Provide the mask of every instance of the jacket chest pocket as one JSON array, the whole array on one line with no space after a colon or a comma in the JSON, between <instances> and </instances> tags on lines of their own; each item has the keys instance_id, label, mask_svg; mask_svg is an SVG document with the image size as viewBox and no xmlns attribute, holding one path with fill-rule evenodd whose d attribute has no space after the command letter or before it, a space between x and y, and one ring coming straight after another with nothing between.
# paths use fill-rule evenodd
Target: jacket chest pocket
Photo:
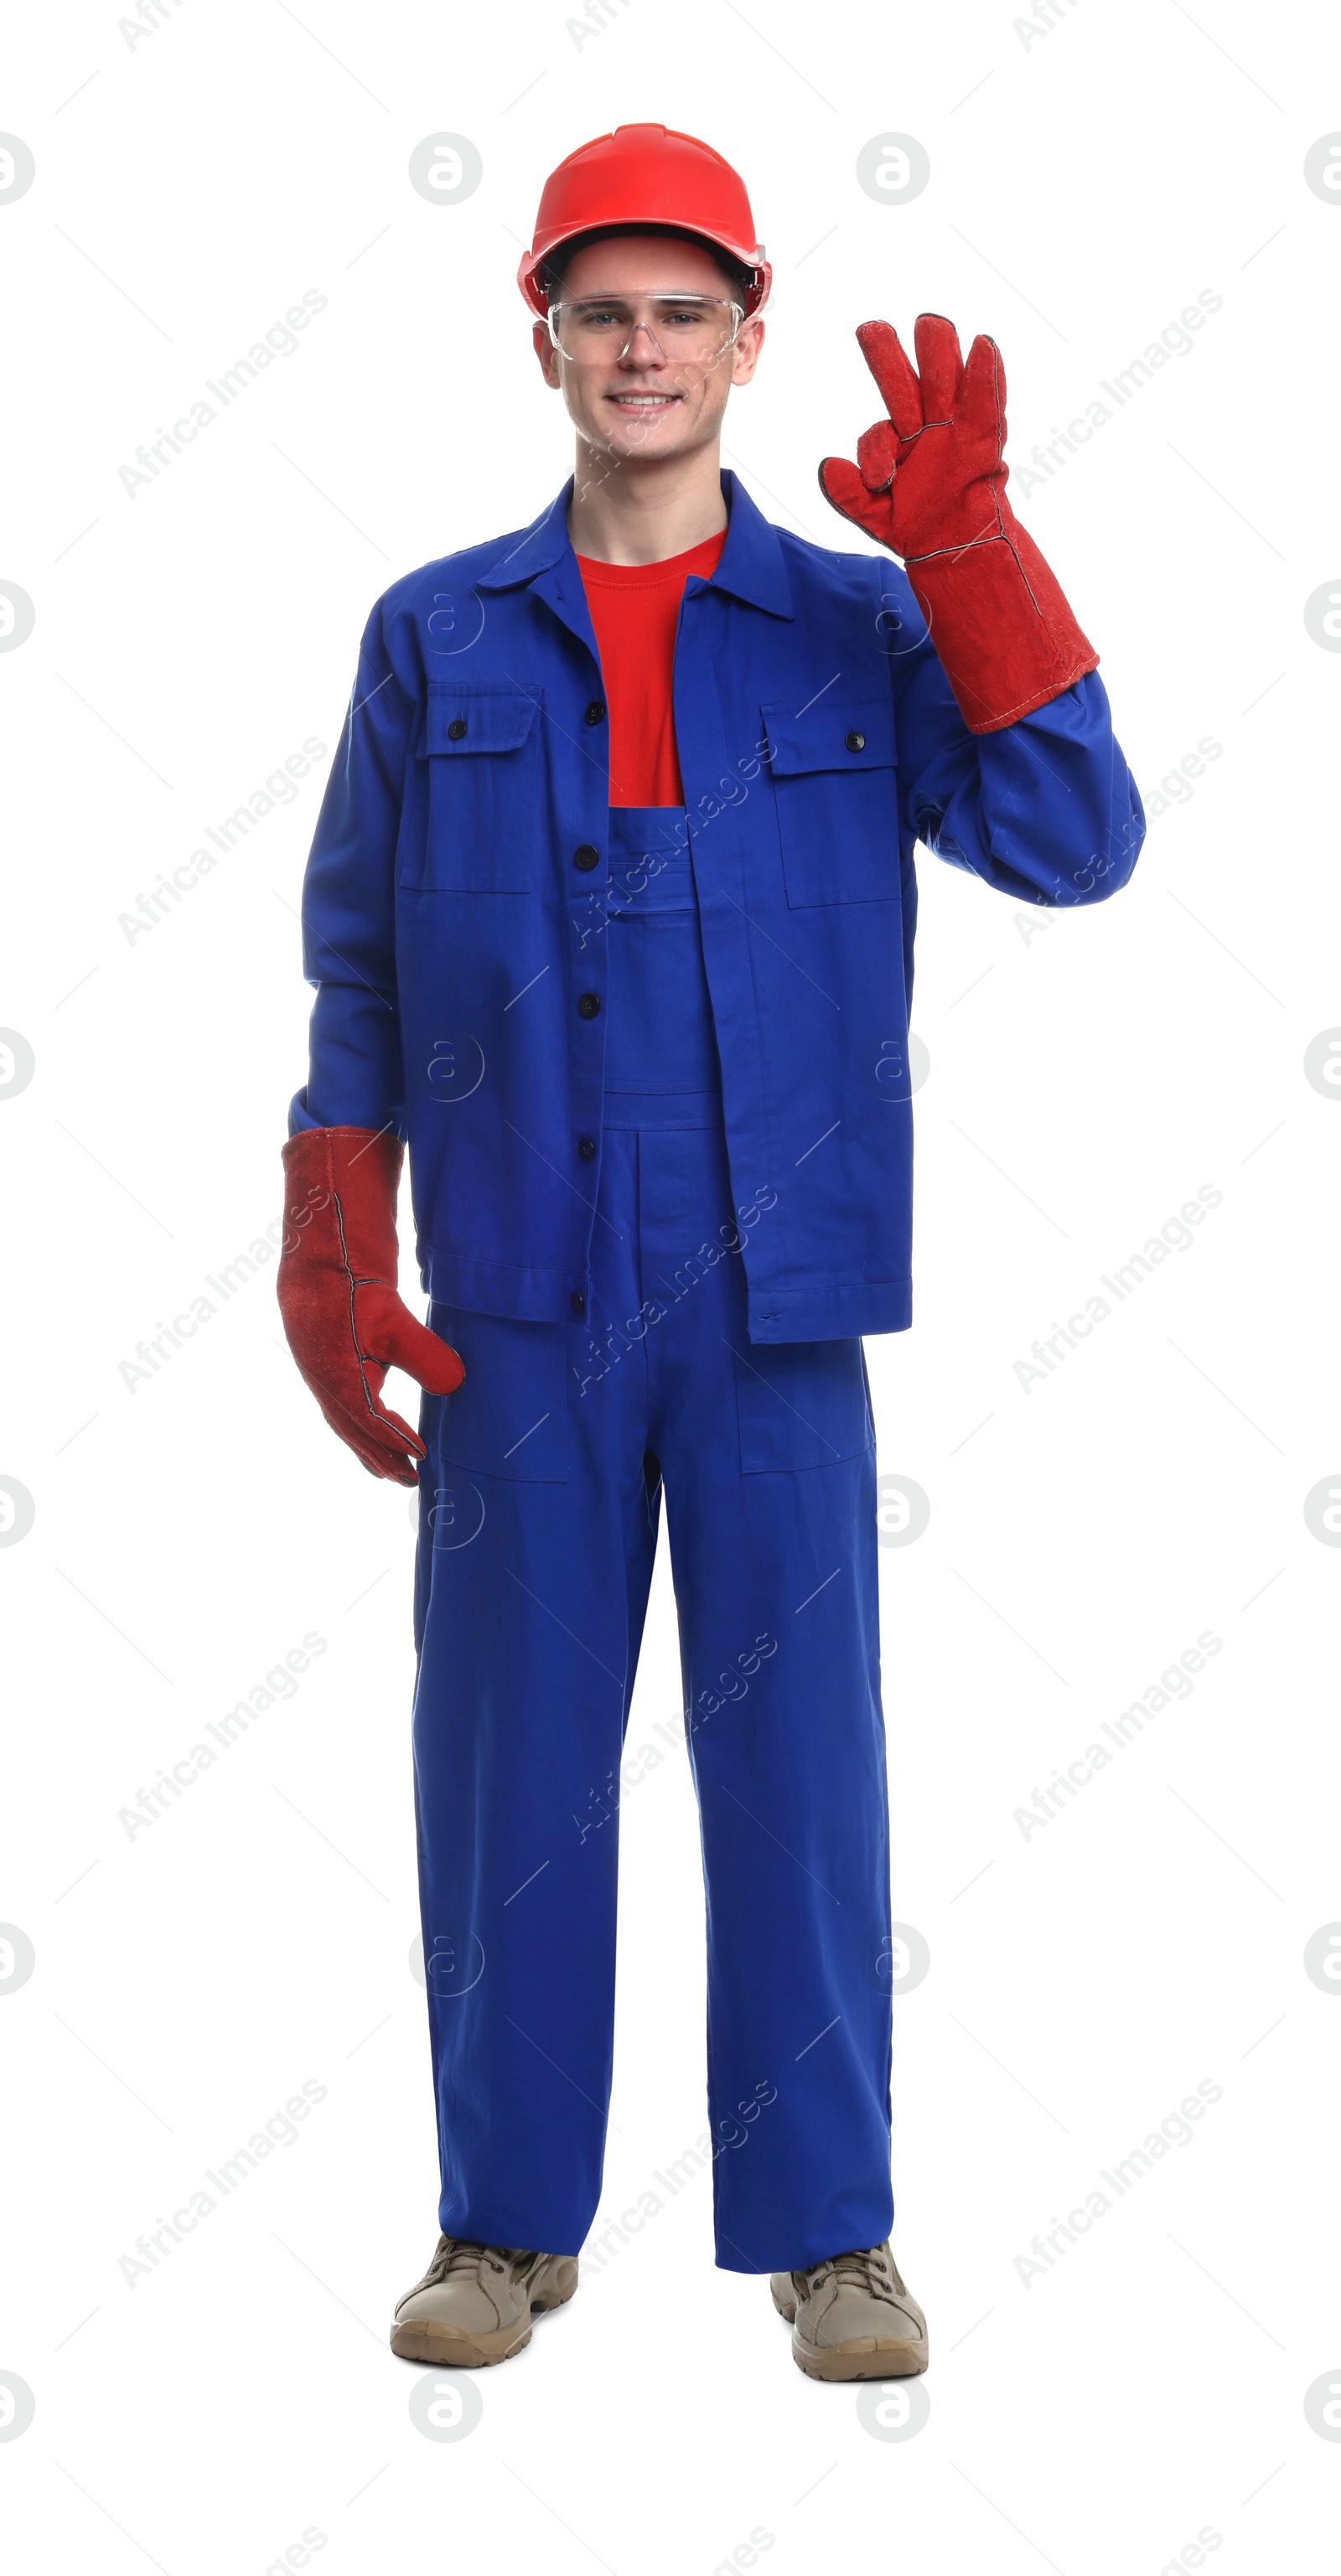
<instances>
[{"instance_id":1,"label":"jacket chest pocket","mask_svg":"<svg viewBox=\"0 0 1341 2576\"><path fill-rule=\"evenodd\" d=\"M400 883L432 891L526 892L531 888L539 802L539 698L518 690L467 689L431 683L418 758L426 764L428 786L426 828L422 848L405 852L400 871Z\"/></svg>"},{"instance_id":2,"label":"jacket chest pocket","mask_svg":"<svg viewBox=\"0 0 1341 2576\"><path fill-rule=\"evenodd\" d=\"M856 698L842 693L840 685L798 713L789 702L761 707L778 819L787 901L792 907L897 898L900 892L895 725L890 696Z\"/></svg>"}]
</instances>

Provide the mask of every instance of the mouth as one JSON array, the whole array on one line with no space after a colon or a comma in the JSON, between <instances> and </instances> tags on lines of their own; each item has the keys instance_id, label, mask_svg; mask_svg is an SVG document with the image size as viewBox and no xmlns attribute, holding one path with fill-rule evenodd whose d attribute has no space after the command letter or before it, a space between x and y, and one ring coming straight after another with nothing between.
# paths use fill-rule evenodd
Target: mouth
<instances>
[{"instance_id":1,"label":"mouth","mask_svg":"<svg viewBox=\"0 0 1341 2576\"><path fill-rule=\"evenodd\" d=\"M647 419L662 415L684 398L679 392L653 393L626 392L605 395L604 400L627 416Z\"/></svg>"}]
</instances>

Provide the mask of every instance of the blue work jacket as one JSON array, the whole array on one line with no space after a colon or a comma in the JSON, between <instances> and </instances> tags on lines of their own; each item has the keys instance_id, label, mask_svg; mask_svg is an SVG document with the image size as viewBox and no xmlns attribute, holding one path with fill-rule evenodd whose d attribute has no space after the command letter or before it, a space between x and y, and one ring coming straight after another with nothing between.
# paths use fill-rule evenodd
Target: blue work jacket
<instances>
[{"instance_id":1,"label":"blue work jacket","mask_svg":"<svg viewBox=\"0 0 1341 2576\"><path fill-rule=\"evenodd\" d=\"M769 523L727 472L728 535L714 576L687 581L674 654L674 717L714 1023L733 1196L741 1210L751 1340L764 1344L898 1330L911 1321L912 1116L907 1049L919 841L1013 900L1061 906L1099 901L1127 881L1144 836L1144 815L1095 673L1009 727L976 737L966 728L903 571L893 558L828 552ZM517 1319L557 1319L584 1312L600 1166L608 898L608 729L598 651L567 523L571 482L528 530L435 561L394 584L373 610L307 870L303 904L305 973L315 988L309 1082L292 1106L290 1126L392 1126L407 1141L422 1284L435 1301Z\"/></svg>"}]
</instances>

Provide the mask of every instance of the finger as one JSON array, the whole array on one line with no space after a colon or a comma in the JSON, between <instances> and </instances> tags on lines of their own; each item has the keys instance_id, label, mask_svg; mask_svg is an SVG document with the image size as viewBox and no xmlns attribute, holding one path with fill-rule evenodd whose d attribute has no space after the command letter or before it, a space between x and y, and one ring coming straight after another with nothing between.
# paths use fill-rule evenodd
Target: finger
<instances>
[{"instance_id":1,"label":"finger","mask_svg":"<svg viewBox=\"0 0 1341 2576\"><path fill-rule=\"evenodd\" d=\"M327 1383L300 1359L299 1369L326 1422L340 1440L357 1455L370 1472L407 1484L417 1483L416 1460L427 1452L407 1424L398 1425L411 1456L377 1439L373 1428L376 1418L369 1409L356 1415L350 1411L344 1389ZM380 1391L383 1372L377 1371L375 1393Z\"/></svg>"},{"instance_id":2,"label":"finger","mask_svg":"<svg viewBox=\"0 0 1341 2576\"><path fill-rule=\"evenodd\" d=\"M380 1403L386 1371L384 1364L367 1357L362 1362L359 1380L332 1384L305 1367L302 1373L329 1425L353 1446L403 1446L419 1459L427 1454L425 1446L411 1426ZM388 1425L389 1437L384 1445L378 1425Z\"/></svg>"},{"instance_id":3,"label":"finger","mask_svg":"<svg viewBox=\"0 0 1341 2576\"><path fill-rule=\"evenodd\" d=\"M373 1444L363 1444L351 1439L348 1444L368 1472L380 1480L393 1482L407 1489L417 1488L419 1480L414 1462Z\"/></svg>"},{"instance_id":4,"label":"finger","mask_svg":"<svg viewBox=\"0 0 1341 2576\"><path fill-rule=\"evenodd\" d=\"M898 434L891 420L883 418L866 431L858 442L857 461L865 485L870 492L887 492L892 484L900 443Z\"/></svg>"},{"instance_id":5,"label":"finger","mask_svg":"<svg viewBox=\"0 0 1341 2576\"><path fill-rule=\"evenodd\" d=\"M972 343L965 369L960 402L960 417L974 430L997 441L998 451L1004 446L1006 427L1005 413L1006 393L1004 367L998 345L986 335L979 334Z\"/></svg>"},{"instance_id":6,"label":"finger","mask_svg":"<svg viewBox=\"0 0 1341 2576\"><path fill-rule=\"evenodd\" d=\"M330 1388L311 1381L327 1419L342 1437L363 1450L369 1447L395 1455L407 1450L415 1461L427 1456L426 1446L412 1427L380 1401L386 1372L383 1363L366 1357L361 1366L361 1396L342 1387Z\"/></svg>"},{"instance_id":7,"label":"finger","mask_svg":"<svg viewBox=\"0 0 1341 2576\"><path fill-rule=\"evenodd\" d=\"M925 313L917 317L914 336L921 387L924 421L941 423L950 420L955 412L964 367L955 325L944 315Z\"/></svg>"},{"instance_id":8,"label":"finger","mask_svg":"<svg viewBox=\"0 0 1341 2576\"><path fill-rule=\"evenodd\" d=\"M380 1447L407 1447L417 1460L427 1455L426 1446L414 1429L400 1416L382 1402L382 1392L386 1371L382 1362L366 1359L363 1365L362 1376L368 1407L367 1414L354 1416L355 1426L360 1437Z\"/></svg>"},{"instance_id":9,"label":"finger","mask_svg":"<svg viewBox=\"0 0 1341 2576\"><path fill-rule=\"evenodd\" d=\"M393 1444L406 1447L417 1460L428 1455L425 1446L409 1424L393 1410L377 1403L370 1418L367 1435L379 1446L390 1448Z\"/></svg>"},{"instance_id":10,"label":"finger","mask_svg":"<svg viewBox=\"0 0 1341 2576\"><path fill-rule=\"evenodd\" d=\"M825 458L817 469L820 488L833 508L847 519L878 535L888 521L889 507L887 497L870 493L858 467L844 458Z\"/></svg>"},{"instance_id":11,"label":"finger","mask_svg":"<svg viewBox=\"0 0 1341 2576\"><path fill-rule=\"evenodd\" d=\"M414 1459L380 1443L371 1436L369 1429L355 1421L335 1402L319 1396L321 1411L329 1426L369 1472L377 1477L409 1486L416 1485L418 1478Z\"/></svg>"},{"instance_id":12,"label":"finger","mask_svg":"<svg viewBox=\"0 0 1341 2576\"><path fill-rule=\"evenodd\" d=\"M875 319L862 324L856 331L858 343L876 382L889 414L901 438L915 437L926 416L917 377L892 325Z\"/></svg>"}]
</instances>

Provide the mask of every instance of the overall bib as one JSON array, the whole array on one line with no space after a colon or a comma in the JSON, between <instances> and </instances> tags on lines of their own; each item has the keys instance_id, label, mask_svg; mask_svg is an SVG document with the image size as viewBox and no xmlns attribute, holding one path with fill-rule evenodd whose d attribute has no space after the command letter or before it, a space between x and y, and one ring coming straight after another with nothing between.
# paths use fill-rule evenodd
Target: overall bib
<instances>
[{"instance_id":1,"label":"overall bib","mask_svg":"<svg viewBox=\"0 0 1341 2576\"><path fill-rule=\"evenodd\" d=\"M683 1723L654 1740L666 1760L686 1741L698 1801L707 1907L708 2090L717 2263L747 2273L799 2268L847 2247L879 2244L891 2231L889 1867L879 1661L874 1447L861 1346L856 1339L752 1347L747 1338L740 1244L771 1219L767 1196L736 1205L725 1147L716 1041L681 809L612 809L607 1023L602 1133L582 1167L597 1210L590 1314L570 1324L519 1322L434 1304L429 1319L465 1361L464 1387L423 1404L414 1753L421 1904L441 2165L440 2225L449 2235L577 2254L598 2208L612 2063L620 1765L642 1777L645 1750L624 1740L664 1495L680 1632Z\"/></svg>"}]
</instances>

